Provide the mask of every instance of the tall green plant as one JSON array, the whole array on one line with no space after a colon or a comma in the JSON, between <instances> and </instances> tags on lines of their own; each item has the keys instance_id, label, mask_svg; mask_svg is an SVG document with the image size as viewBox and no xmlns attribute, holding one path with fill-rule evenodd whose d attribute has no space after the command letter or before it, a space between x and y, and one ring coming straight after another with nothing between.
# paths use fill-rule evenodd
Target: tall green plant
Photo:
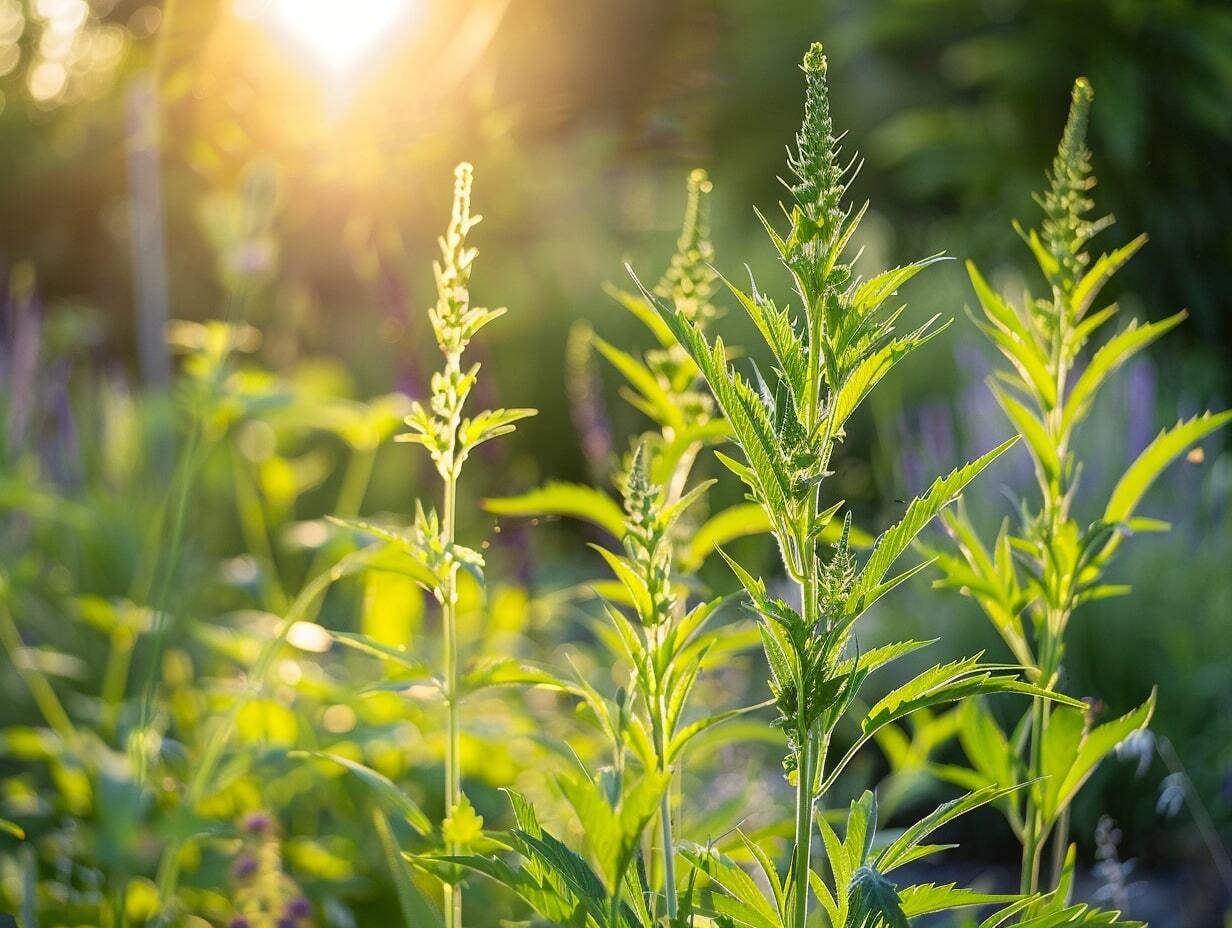
<instances>
[{"instance_id":1,"label":"tall green plant","mask_svg":"<svg viewBox=\"0 0 1232 928\"><path fill-rule=\"evenodd\" d=\"M650 783L658 783L658 830L661 853L644 874L647 910L675 918L680 908L672 785L686 744L712 726L746 710L734 709L697 719L688 716L688 699L698 678L719 653L746 646L741 627L706 627L720 600L691 603L685 577L727 540L766 530L760 509L742 503L697 520L690 511L700 509L711 481L691 481L700 451L728 439L730 432L701 381L697 367L643 295L609 286L607 293L645 325L657 343L639 357L617 347L585 327L577 333L623 377L622 396L655 425L638 436L630 456L617 464L613 479L622 501L618 502L600 488L554 481L520 496L485 500L485 509L504 516L558 515L586 520L620 543L616 547L591 546L605 558L616 579L587 586L602 592L609 622L601 638L614 658L632 668L618 707L581 678L576 688L613 746L614 767L625 777L624 753L630 752ZM697 168L687 176L685 212L675 251L654 292L702 327L721 313L712 301L717 280L709 236L708 201L712 186L706 172ZM603 878L625 887L595 853ZM637 843L646 825L636 821L629 837ZM611 804L620 804L620 791L610 795Z\"/></svg>"},{"instance_id":2,"label":"tall green plant","mask_svg":"<svg viewBox=\"0 0 1232 928\"><path fill-rule=\"evenodd\" d=\"M664 487L669 504L687 493L701 452L730 439L730 430L704 386L697 367L656 312L652 300L640 293L608 285L606 293L644 325L656 344L638 356L609 342L584 323L577 324L569 339L599 354L623 380L619 395L652 422L654 428L641 432L631 444L643 448L649 479ZM678 312L704 329L722 314L713 301L718 277L712 265L715 251L710 240L709 206L712 184L705 170L695 169L687 176L685 212L674 253L652 296L669 302ZM585 520L617 540L626 532L620 504L602 488L555 480L522 495L484 500L486 510L502 516L561 516ZM740 504L710 515L673 549L676 565L687 572L697 568L718 546L743 535L765 532L767 523L759 506ZM614 463L612 478L618 484L628 472L628 458Z\"/></svg>"},{"instance_id":3,"label":"tall green plant","mask_svg":"<svg viewBox=\"0 0 1232 928\"><path fill-rule=\"evenodd\" d=\"M890 570L924 527L1012 440L942 478L907 506L902 520L881 534L861 564L850 544L850 513L842 519L843 530L833 545L822 544L823 536L842 508L842 501L823 503L822 491L835 447L844 440L846 423L871 390L899 360L944 329L932 320L902 336L894 328L904 308L886 310L886 301L939 255L859 279L846 252L868 205L854 209L846 203L855 160L843 163L830 118L825 56L815 43L802 62L807 86L804 118L789 165L792 175L786 234L758 214L793 282L802 308L798 317L755 288L749 294L726 282L765 340L775 364L770 381L754 368L753 383L731 365L721 338L709 341L698 325L673 308L658 306L660 316L700 369L732 431L745 461L718 454L763 510L799 599L771 597L764 583L729 557L758 619L771 674L770 687L789 749L784 763L796 791L792 853L785 881L759 856L774 894L770 902L740 880L714 878L729 892L718 905L725 914L739 910L741 923L804 927L809 920L810 890L822 901L832 923L846 925L905 924L904 901L886 874L896 855L873 853L877 803L870 793L852 809L842 854L823 825L833 883L829 887L812 871L814 810L859 748L882 727L921 708L992 692L1047 693L1018 679L1015 669L968 659L934 667L888 694L859 716L860 737L837 761L828 756L835 731L870 672L923 645L911 640L851 655L856 622L881 596L920 570L923 564L891 576ZM974 794L961 801L954 814L996 797ZM916 842L932 828L927 820L907 832ZM907 839L902 854L930 853ZM698 854L699 866L712 858Z\"/></svg>"},{"instance_id":4,"label":"tall green plant","mask_svg":"<svg viewBox=\"0 0 1232 928\"><path fill-rule=\"evenodd\" d=\"M431 377L431 394L427 403L414 402L406 421L409 431L396 438L425 446L442 482L441 512L416 502L414 524L408 531L349 520L338 520L376 538L386 554L374 567L408 574L436 598L441 610L443 647L441 675L434 679L446 706L444 818L441 834L447 853L460 854L483 825L462 790L461 749L461 705L466 694L487 685L517 683L521 676L503 665L486 664L463 676L457 617L459 571L466 569L482 579L483 555L457 542L458 484L467 457L479 444L514 431L514 423L535 413L529 409L494 409L467 415L464 408L476 382L480 364L463 365L464 354L475 334L507 311L471 305L469 283L477 249L468 244L468 235L482 218L471 213L472 166L463 162L456 168L452 211L448 228L439 241L441 258L433 264L438 299L427 313L445 366ZM387 659L418 675L427 676L427 666L399 650L357 634L338 634L340 642ZM447 928L462 928L461 892L455 880L444 881L444 915ZM372 784L400 810L405 806L392 784L373 771L350 762L342 763ZM401 861L393 854L395 877L403 877ZM404 882L401 893L408 896L413 889Z\"/></svg>"},{"instance_id":5,"label":"tall green plant","mask_svg":"<svg viewBox=\"0 0 1232 928\"><path fill-rule=\"evenodd\" d=\"M1115 303L1096 309L1101 292L1111 278L1147 242L1144 234L1094 260L1086 248L1093 237L1112 224L1111 216L1091 219L1093 176L1085 137L1094 90L1084 77L1074 84L1070 112L1044 193L1036 198L1045 216L1037 229L1016 227L1032 253L1047 284L1046 293L1014 305L996 293L972 263L967 267L985 319L972 321L1010 363L990 379L989 387L1030 453L1039 490L1038 500L1023 502L1017 531L1005 520L991 546L985 545L965 511L945 514L945 523L957 544L958 554L939 553L945 584L975 599L1018 661L1029 668L1035 683L1052 693L1062 685L1066 632L1077 609L1088 601L1127 594L1130 587L1105 581L1108 564L1126 536L1168 529L1166 523L1136 514L1150 485L1170 463L1196 443L1232 419L1232 412L1196 416L1161 432L1123 473L1096 520L1085 526L1074 513L1082 467L1072 447L1102 388L1123 364L1187 317L1184 310L1155 323L1140 324L1136 318L1092 352L1085 351L1092 338L1119 311ZM1038 698L1016 735L1008 738L980 705L967 707L962 739L972 762L987 782L1003 784L1026 777L1033 785L1006 806L1011 824L1023 845L1021 888L1026 893L1042 888L1041 863L1048 836L1055 836L1052 875L1044 889L1056 884L1066 859L1069 805L1102 759L1129 734L1148 725L1155 704L1153 694L1141 707L1118 719L1095 727L1083 712Z\"/></svg>"}]
</instances>

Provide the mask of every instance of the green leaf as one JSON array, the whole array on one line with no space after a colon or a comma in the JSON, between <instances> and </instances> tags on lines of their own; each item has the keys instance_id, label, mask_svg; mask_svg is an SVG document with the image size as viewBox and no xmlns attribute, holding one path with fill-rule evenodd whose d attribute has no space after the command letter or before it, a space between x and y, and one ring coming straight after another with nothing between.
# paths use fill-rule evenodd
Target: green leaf
<instances>
[{"instance_id":1,"label":"green leaf","mask_svg":"<svg viewBox=\"0 0 1232 928\"><path fill-rule=\"evenodd\" d=\"M605 293L618 302L645 325L664 348L670 348L675 342L673 335L650 303L638 296L609 284L605 284L603 288Z\"/></svg>"},{"instance_id":2,"label":"green leaf","mask_svg":"<svg viewBox=\"0 0 1232 928\"><path fill-rule=\"evenodd\" d=\"M992 784L999 787L1009 787L1014 785L1015 777L1014 771L1015 755L1005 735L982 700L975 699L965 702L960 710L961 725L959 731L959 740L969 761Z\"/></svg>"},{"instance_id":3,"label":"green leaf","mask_svg":"<svg viewBox=\"0 0 1232 928\"><path fill-rule=\"evenodd\" d=\"M1012 901L1018 897L1013 894L991 894L960 887L953 883L944 885L930 883L910 886L901 890L899 894L903 912L909 919L922 915L949 911L965 907L1004 903Z\"/></svg>"},{"instance_id":4,"label":"green leaf","mask_svg":"<svg viewBox=\"0 0 1232 928\"><path fill-rule=\"evenodd\" d=\"M920 260L876 274L856 288L851 300L852 309L863 316L873 312L902 286L927 267L942 261L953 260L943 254L939 253Z\"/></svg>"},{"instance_id":5,"label":"green leaf","mask_svg":"<svg viewBox=\"0 0 1232 928\"><path fill-rule=\"evenodd\" d=\"M1070 296L1070 309L1076 319L1081 319L1089 309L1103 286L1147 241L1147 234L1142 234L1125 245L1108 254L1103 254L1092 265L1075 285Z\"/></svg>"},{"instance_id":6,"label":"green leaf","mask_svg":"<svg viewBox=\"0 0 1232 928\"><path fill-rule=\"evenodd\" d=\"M604 916L607 893L601 881L584 859L545 830L537 837L519 829L515 829L512 833L524 847L528 855L532 854L556 873L579 899L586 903L594 917L601 920Z\"/></svg>"},{"instance_id":7,"label":"green leaf","mask_svg":"<svg viewBox=\"0 0 1232 928\"><path fill-rule=\"evenodd\" d=\"M1044 813L1050 820L1071 803L1101 761L1131 734L1145 728L1153 715L1157 693L1153 690L1148 700L1136 709L1119 718L1097 726L1084 734L1082 714L1078 709L1057 708L1050 720L1044 746L1046 763L1044 769L1048 777L1044 785ZM1076 738L1066 735L1066 729L1072 730L1076 725L1078 733ZM1055 738L1054 745L1048 742ZM1060 732L1054 736L1054 729Z\"/></svg>"},{"instance_id":8,"label":"green leaf","mask_svg":"<svg viewBox=\"0 0 1232 928\"><path fill-rule=\"evenodd\" d=\"M779 310L769 298L760 294L748 294L720 275L720 279L737 299L757 328L773 355L780 371L798 403L804 398L807 361L803 344L793 324L787 307Z\"/></svg>"},{"instance_id":9,"label":"green leaf","mask_svg":"<svg viewBox=\"0 0 1232 928\"><path fill-rule=\"evenodd\" d=\"M971 792L941 805L922 819L910 826L888 847L877 858L877 867L886 874L904 863L907 854L926 838L947 823L975 809L1006 797L1022 788L1021 783L1005 787L991 786Z\"/></svg>"},{"instance_id":10,"label":"green leaf","mask_svg":"<svg viewBox=\"0 0 1232 928\"><path fill-rule=\"evenodd\" d=\"M520 686L545 688L564 691L574 691L575 687L550 672L515 658L488 657L482 659L462 676L459 682L463 694L469 695L488 687Z\"/></svg>"},{"instance_id":11,"label":"green leaf","mask_svg":"<svg viewBox=\"0 0 1232 928\"><path fill-rule=\"evenodd\" d=\"M492 856L468 855L443 855L430 858L416 857L415 862L426 869L435 871L437 867L460 867L474 871L491 879L515 893L532 909L553 924L566 928L581 928L600 923L600 916L595 914L596 906L591 900L579 898L566 883L553 869L540 880L531 873L531 867L544 868L538 857L530 858L526 867L516 871L499 858ZM449 874L438 874L443 878Z\"/></svg>"},{"instance_id":12,"label":"green leaf","mask_svg":"<svg viewBox=\"0 0 1232 928\"><path fill-rule=\"evenodd\" d=\"M1041 483L1046 484L1057 480L1061 471L1061 464L1056 448L1056 443L1039 417L1021 402L994 383L989 383L989 389L1015 428L1024 439L1040 474Z\"/></svg>"},{"instance_id":13,"label":"green leaf","mask_svg":"<svg viewBox=\"0 0 1232 928\"><path fill-rule=\"evenodd\" d=\"M848 614L857 614L873 603L885 590L882 582L888 570L930 521L946 506L955 500L963 488L989 464L1016 442L1017 438L1012 438L974 461L954 470L946 477L938 478L926 493L909 504L901 521L881 534L855 584L849 601Z\"/></svg>"},{"instance_id":14,"label":"green leaf","mask_svg":"<svg viewBox=\"0 0 1232 928\"><path fill-rule=\"evenodd\" d=\"M932 328L935 316L917 330L904 338L892 340L864 358L846 378L838 389L830 411L830 416L835 434L840 434L843 425L873 388L902 358L948 328L949 321L938 327Z\"/></svg>"},{"instance_id":15,"label":"green leaf","mask_svg":"<svg viewBox=\"0 0 1232 928\"><path fill-rule=\"evenodd\" d=\"M680 556L681 567L686 573L699 567L716 548L740 537L770 532L773 526L762 507L756 503L744 503L732 506L717 513L709 518L691 534Z\"/></svg>"},{"instance_id":16,"label":"green leaf","mask_svg":"<svg viewBox=\"0 0 1232 928\"><path fill-rule=\"evenodd\" d=\"M1180 421L1172 428L1161 432L1131 465L1112 492L1103 517L1107 522L1127 522L1133 515L1138 504L1153 482L1169 464L1194 444L1232 420L1232 411L1226 411L1216 414L1206 413L1186 421ZM1118 544L1115 535L1106 548L1108 554Z\"/></svg>"},{"instance_id":17,"label":"green leaf","mask_svg":"<svg viewBox=\"0 0 1232 928\"><path fill-rule=\"evenodd\" d=\"M902 657L935 643L938 639L924 641L908 640L874 648L860 654L858 659L849 658L839 662L834 671L834 676L845 676L851 672L853 661L857 672L869 673Z\"/></svg>"},{"instance_id":18,"label":"green leaf","mask_svg":"<svg viewBox=\"0 0 1232 928\"><path fill-rule=\"evenodd\" d=\"M1093 355L1090 362L1075 383L1067 399L1061 427L1063 432L1068 430L1085 415L1095 395L1107 377L1140 351L1185 319L1189 313L1183 311L1158 322L1139 326L1135 319L1128 327L1100 347Z\"/></svg>"},{"instance_id":19,"label":"green leaf","mask_svg":"<svg viewBox=\"0 0 1232 928\"><path fill-rule=\"evenodd\" d=\"M329 632L331 639L344 646L386 660L392 661L411 673L413 679L423 679L431 676L431 670L424 662L414 657L407 650L389 645L362 633L331 631Z\"/></svg>"},{"instance_id":20,"label":"green leaf","mask_svg":"<svg viewBox=\"0 0 1232 928\"><path fill-rule=\"evenodd\" d=\"M604 530L617 539L622 537L624 530L624 515L618 503L606 494L590 486L564 482L549 482L542 487L517 496L485 499L481 504L486 511L501 516L528 517L565 516L590 522Z\"/></svg>"},{"instance_id":21,"label":"green leaf","mask_svg":"<svg viewBox=\"0 0 1232 928\"><path fill-rule=\"evenodd\" d=\"M422 835L429 836L432 832L432 825L425 813L410 797L387 777L375 770L343 756L321 751L293 751L288 753L288 757L297 758L311 758L327 761L341 766L353 774L373 790L375 797L388 809L402 814L411 825Z\"/></svg>"},{"instance_id":22,"label":"green leaf","mask_svg":"<svg viewBox=\"0 0 1232 928\"><path fill-rule=\"evenodd\" d=\"M645 624L653 624L656 620L653 603L645 580L630 565L625 559L593 543L590 547L601 555L626 589L638 615Z\"/></svg>"},{"instance_id":23,"label":"green leaf","mask_svg":"<svg viewBox=\"0 0 1232 928\"><path fill-rule=\"evenodd\" d=\"M1030 331L1025 325L1016 310L990 287L973 262L967 260L966 268L981 307L987 317L997 328L1021 342L1033 342Z\"/></svg>"},{"instance_id":24,"label":"green leaf","mask_svg":"<svg viewBox=\"0 0 1232 928\"><path fill-rule=\"evenodd\" d=\"M489 440L511 433L515 430L514 423L537 414L537 410L525 408L502 409L482 411L472 418L464 418L459 425L457 435L459 449L457 464L465 460L471 450Z\"/></svg>"},{"instance_id":25,"label":"green leaf","mask_svg":"<svg viewBox=\"0 0 1232 928\"><path fill-rule=\"evenodd\" d=\"M727 856L712 848L705 848L695 845L682 845L681 852L686 859L725 892L736 905L725 906L716 899L716 910L749 928L780 928L781 918L773 900L767 898L746 871Z\"/></svg>"},{"instance_id":26,"label":"green leaf","mask_svg":"<svg viewBox=\"0 0 1232 928\"><path fill-rule=\"evenodd\" d=\"M683 415L674 399L663 387L656 376L639 360L612 345L597 335L592 334L591 340L595 347L629 382L641 395L644 403L638 405L661 425L678 429L684 425Z\"/></svg>"},{"instance_id":27,"label":"green leaf","mask_svg":"<svg viewBox=\"0 0 1232 928\"><path fill-rule=\"evenodd\" d=\"M394 885L405 928L444 928L440 914L419 890L397 844L385 814L375 807L373 813L373 823Z\"/></svg>"},{"instance_id":28,"label":"green leaf","mask_svg":"<svg viewBox=\"0 0 1232 928\"><path fill-rule=\"evenodd\" d=\"M687 353L691 356L701 371L748 461L745 477L770 512L789 512L789 502L795 489L784 454L762 398L744 378L730 368L721 338L717 338L712 348L699 328L672 310L656 304L660 314Z\"/></svg>"},{"instance_id":29,"label":"green leaf","mask_svg":"<svg viewBox=\"0 0 1232 928\"><path fill-rule=\"evenodd\" d=\"M667 757L668 762L673 761L692 739L711 728L736 717L769 706L771 702L765 702L755 705L724 711L707 716L686 725L677 732L670 741Z\"/></svg>"},{"instance_id":30,"label":"green leaf","mask_svg":"<svg viewBox=\"0 0 1232 928\"><path fill-rule=\"evenodd\" d=\"M883 928L910 928L896 886L882 874L872 867L862 866L854 872L850 886L852 917L856 925Z\"/></svg>"}]
</instances>

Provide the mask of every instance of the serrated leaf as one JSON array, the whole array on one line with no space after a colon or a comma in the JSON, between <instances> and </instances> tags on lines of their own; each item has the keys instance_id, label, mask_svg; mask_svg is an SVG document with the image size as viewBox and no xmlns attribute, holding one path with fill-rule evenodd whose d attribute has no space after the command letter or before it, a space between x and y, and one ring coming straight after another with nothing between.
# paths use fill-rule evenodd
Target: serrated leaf
<instances>
[{"instance_id":1,"label":"serrated leaf","mask_svg":"<svg viewBox=\"0 0 1232 928\"><path fill-rule=\"evenodd\" d=\"M881 534L855 584L849 602L848 613L857 613L868 607L880 594L879 588L888 570L930 521L946 506L955 500L963 488L988 465L1016 442L1018 438L1011 438L974 461L952 471L949 475L937 479L925 494L909 503L901 521Z\"/></svg>"},{"instance_id":2,"label":"serrated leaf","mask_svg":"<svg viewBox=\"0 0 1232 928\"><path fill-rule=\"evenodd\" d=\"M1021 783L1005 787L990 786L964 795L939 806L926 816L907 828L895 841L880 854L877 860L877 868L886 874L904 863L907 854L931 834L949 822L975 809L1008 796L1022 788Z\"/></svg>"},{"instance_id":3,"label":"serrated leaf","mask_svg":"<svg viewBox=\"0 0 1232 928\"><path fill-rule=\"evenodd\" d=\"M903 912L909 919L922 915L949 911L965 907L1004 903L1013 901L1017 896L1010 894L991 894L960 887L953 883L942 885L930 883L910 886L901 890L899 894Z\"/></svg>"}]
</instances>

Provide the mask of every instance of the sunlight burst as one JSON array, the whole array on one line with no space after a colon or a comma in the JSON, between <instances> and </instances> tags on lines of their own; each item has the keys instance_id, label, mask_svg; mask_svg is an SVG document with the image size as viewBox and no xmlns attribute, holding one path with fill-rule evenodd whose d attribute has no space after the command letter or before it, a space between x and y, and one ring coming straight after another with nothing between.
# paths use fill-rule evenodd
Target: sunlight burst
<instances>
[{"instance_id":1,"label":"sunlight burst","mask_svg":"<svg viewBox=\"0 0 1232 928\"><path fill-rule=\"evenodd\" d=\"M335 72L345 71L356 64L412 12L413 0L353 0L345 5L332 0L273 0L269 7L268 18L275 26L309 51L322 65Z\"/></svg>"}]
</instances>

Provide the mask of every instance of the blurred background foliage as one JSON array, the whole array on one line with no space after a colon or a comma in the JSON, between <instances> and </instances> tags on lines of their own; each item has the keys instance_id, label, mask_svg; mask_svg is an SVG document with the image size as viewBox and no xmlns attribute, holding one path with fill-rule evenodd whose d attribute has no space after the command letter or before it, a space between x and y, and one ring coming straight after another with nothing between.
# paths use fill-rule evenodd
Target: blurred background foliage
<instances>
[{"instance_id":1,"label":"blurred background foliage","mask_svg":"<svg viewBox=\"0 0 1232 928\"><path fill-rule=\"evenodd\" d=\"M482 344L489 388L503 403L541 410L466 479L470 496L525 490L553 477L600 483L646 422L616 398L616 380L568 333L582 321L627 350L647 347L645 332L601 290L604 280L624 286L623 260L653 280L671 251L691 167L710 171L716 267L738 280L746 263L764 287L780 279L750 205L770 210L801 104L796 61L813 38L828 46L836 119L865 160L854 194L875 201L863 248L879 264L938 250L977 261L1012 291L1027 257L1007 219L1030 218L1076 74L1088 74L1097 91L1092 132L1100 207L1119 219L1100 246L1146 231L1152 242L1118 279L1122 304L1152 321L1188 306L1192 319L1130 372L1087 438L1084 492L1098 494L1163 423L1225 402L1232 389L1232 222L1232 7L1221 0L896 0L775 4L737 0L411 0L370 49L332 67L278 20L281 0L0 0L0 403L5 411L0 498L0 600L29 646L17 655L56 682L70 715L99 731L98 743L62 763L17 675L4 663L0 815L39 835L43 895L70 909L140 913L160 845L191 827L173 812L189 770L166 755L162 818L115 771L147 676L159 680L178 736L187 740L229 696L327 546L346 546L318 520L341 508L405 514L428 476L413 454L386 441L409 396L425 394L431 261L455 161L476 163L481 257L473 288L480 302L511 307L497 340ZM1084 795L1074 829L1091 861L1101 814L1120 824L1120 854L1154 875L1136 916L1184 910L1189 926L1217 924L1232 821L1231 457L1215 445L1173 471L1152 499L1175 531L1137 546L1117 567L1137 595L1090 607L1068 659L1074 687L1122 712L1160 684L1156 737ZM439 718L362 690L366 665L348 656L322 671L309 659L279 662L272 696L243 711L238 738L274 752L236 760L205 806L218 840L184 865L202 916L223 918L238 815L277 805L290 869L336 925L390 911L390 888L365 835L362 789L286 760L285 748L338 741L410 788L428 807L439 790ZM989 447L1008 431L982 384L989 363L960 311L970 300L960 262L930 270L909 292L914 314L960 318L881 394L837 462L839 489L871 529L925 478ZM503 583L469 614L487 649L596 669L587 616L570 585L600 573L577 527L472 517L464 533L498 529L490 556ZM161 217L178 394L141 386L133 268L137 127L153 113L160 124ZM524 792L546 793L532 772L567 733L584 756L584 725L518 742L551 707L534 698L485 700L472 749L486 761L471 794L490 821L505 815L496 788L520 775ZM942 635L946 652L998 647L968 604L918 585L879 613L887 637ZM436 647L413 591L351 585L329 594L318 620ZM783 791L773 747L737 754L715 745L711 768L725 771L707 827L727 827ZM996 522L1031 485L1025 454L1003 462L968 497L976 517ZM905 802L926 791L927 755L898 753L892 774ZM762 698L761 670L740 658L713 691ZM181 484L185 542L168 564L158 531ZM976 824L967 837L986 862L1012 858L1009 835ZM25 858L5 844L1 891L11 901ZM580 441L580 396L598 403L599 441ZM159 662L149 640L161 611L173 616ZM117 874L132 879L126 898L106 898ZM875 782L891 765L870 758L861 775ZM701 576L722 590L732 583L710 564ZM215 375L231 352L241 357L235 376ZM67 849L84 869L56 871Z\"/></svg>"}]
</instances>

